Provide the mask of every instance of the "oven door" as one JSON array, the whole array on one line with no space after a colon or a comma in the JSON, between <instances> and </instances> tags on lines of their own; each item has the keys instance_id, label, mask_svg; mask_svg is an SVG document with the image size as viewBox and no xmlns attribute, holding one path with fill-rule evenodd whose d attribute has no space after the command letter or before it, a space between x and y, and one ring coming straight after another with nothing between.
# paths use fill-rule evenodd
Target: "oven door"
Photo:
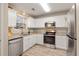
<instances>
[{"instance_id":1,"label":"oven door","mask_svg":"<svg viewBox=\"0 0 79 59\"><path fill-rule=\"evenodd\" d=\"M44 36L44 43L52 44L55 45L55 36Z\"/></svg>"}]
</instances>

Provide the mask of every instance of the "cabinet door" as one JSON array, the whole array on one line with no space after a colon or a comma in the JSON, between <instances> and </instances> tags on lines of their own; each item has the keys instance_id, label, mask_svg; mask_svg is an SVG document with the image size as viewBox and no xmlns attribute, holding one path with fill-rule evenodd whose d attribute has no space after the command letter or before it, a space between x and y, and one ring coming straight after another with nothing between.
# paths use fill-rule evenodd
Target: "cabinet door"
<instances>
[{"instance_id":1,"label":"cabinet door","mask_svg":"<svg viewBox=\"0 0 79 59\"><path fill-rule=\"evenodd\" d=\"M26 24L27 22L27 27L32 28L34 27L34 19L32 17L28 17L27 20Z\"/></svg>"},{"instance_id":2,"label":"cabinet door","mask_svg":"<svg viewBox=\"0 0 79 59\"><path fill-rule=\"evenodd\" d=\"M24 51L30 48L36 43L35 40L34 36L33 35L29 35L31 36L24 37L23 42L23 51Z\"/></svg>"},{"instance_id":3,"label":"cabinet door","mask_svg":"<svg viewBox=\"0 0 79 59\"><path fill-rule=\"evenodd\" d=\"M66 22L65 15L63 16L55 16L56 26L57 27L66 27Z\"/></svg>"},{"instance_id":4,"label":"cabinet door","mask_svg":"<svg viewBox=\"0 0 79 59\"><path fill-rule=\"evenodd\" d=\"M29 44L28 38L29 39L28 37L23 37L23 53L25 51L30 47L28 46Z\"/></svg>"},{"instance_id":5,"label":"cabinet door","mask_svg":"<svg viewBox=\"0 0 79 59\"><path fill-rule=\"evenodd\" d=\"M32 36L29 36L29 48L32 47L33 43L32 44L33 39Z\"/></svg>"},{"instance_id":6,"label":"cabinet door","mask_svg":"<svg viewBox=\"0 0 79 59\"><path fill-rule=\"evenodd\" d=\"M35 28L35 24L34 19L31 19L30 22L30 26L31 28Z\"/></svg>"},{"instance_id":7,"label":"cabinet door","mask_svg":"<svg viewBox=\"0 0 79 59\"><path fill-rule=\"evenodd\" d=\"M56 48L67 49L68 39L66 36L56 36Z\"/></svg>"},{"instance_id":8,"label":"cabinet door","mask_svg":"<svg viewBox=\"0 0 79 59\"><path fill-rule=\"evenodd\" d=\"M44 27L44 20L42 19L35 19L34 22L34 27L36 28L40 28Z\"/></svg>"},{"instance_id":9,"label":"cabinet door","mask_svg":"<svg viewBox=\"0 0 79 59\"><path fill-rule=\"evenodd\" d=\"M35 43L35 40L34 35L30 35L29 40L29 44L31 48Z\"/></svg>"},{"instance_id":10,"label":"cabinet door","mask_svg":"<svg viewBox=\"0 0 79 59\"><path fill-rule=\"evenodd\" d=\"M43 35L37 35L37 44L43 44Z\"/></svg>"},{"instance_id":11,"label":"cabinet door","mask_svg":"<svg viewBox=\"0 0 79 59\"><path fill-rule=\"evenodd\" d=\"M11 10L8 11L8 26L13 27L17 26L16 25L16 11L11 9Z\"/></svg>"},{"instance_id":12,"label":"cabinet door","mask_svg":"<svg viewBox=\"0 0 79 59\"><path fill-rule=\"evenodd\" d=\"M37 40L36 42L37 39L35 34L33 37L34 42L33 40L34 44L36 44Z\"/></svg>"},{"instance_id":13,"label":"cabinet door","mask_svg":"<svg viewBox=\"0 0 79 59\"><path fill-rule=\"evenodd\" d=\"M30 20L27 19L26 22L26 27L29 27L30 29L30 23L31 25Z\"/></svg>"}]
</instances>

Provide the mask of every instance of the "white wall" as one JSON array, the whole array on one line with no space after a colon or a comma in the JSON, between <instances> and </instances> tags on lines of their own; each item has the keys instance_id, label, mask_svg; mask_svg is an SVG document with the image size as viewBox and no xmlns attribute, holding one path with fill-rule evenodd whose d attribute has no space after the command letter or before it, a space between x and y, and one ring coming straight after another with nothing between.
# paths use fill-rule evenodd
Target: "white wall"
<instances>
[{"instance_id":1,"label":"white wall","mask_svg":"<svg viewBox=\"0 0 79 59\"><path fill-rule=\"evenodd\" d=\"M1 55L4 56L8 56L8 4L6 2L5 4L3 3L1 4L0 5L0 33L1 45Z\"/></svg>"},{"instance_id":2,"label":"white wall","mask_svg":"<svg viewBox=\"0 0 79 59\"><path fill-rule=\"evenodd\" d=\"M77 30L77 56L79 56L79 3L77 3L76 6L76 18Z\"/></svg>"},{"instance_id":3,"label":"white wall","mask_svg":"<svg viewBox=\"0 0 79 59\"><path fill-rule=\"evenodd\" d=\"M0 57L1 55L1 40L0 42Z\"/></svg>"}]
</instances>

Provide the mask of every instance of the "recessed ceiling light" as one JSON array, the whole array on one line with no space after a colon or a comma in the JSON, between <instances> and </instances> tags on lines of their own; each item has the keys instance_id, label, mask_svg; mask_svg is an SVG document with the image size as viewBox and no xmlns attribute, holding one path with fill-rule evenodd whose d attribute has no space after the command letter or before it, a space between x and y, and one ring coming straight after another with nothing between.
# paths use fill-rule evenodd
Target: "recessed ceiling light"
<instances>
[{"instance_id":1,"label":"recessed ceiling light","mask_svg":"<svg viewBox=\"0 0 79 59\"><path fill-rule=\"evenodd\" d=\"M40 3L40 4L45 11L45 12L49 12L50 10L49 5L48 7L48 3Z\"/></svg>"}]
</instances>

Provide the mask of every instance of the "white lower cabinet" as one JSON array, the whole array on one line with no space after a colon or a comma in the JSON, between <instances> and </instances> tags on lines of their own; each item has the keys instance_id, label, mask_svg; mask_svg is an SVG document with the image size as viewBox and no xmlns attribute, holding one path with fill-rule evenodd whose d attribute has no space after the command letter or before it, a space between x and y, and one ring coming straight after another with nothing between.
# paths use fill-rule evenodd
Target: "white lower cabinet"
<instances>
[{"instance_id":1,"label":"white lower cabinet","mask_svg":"<svg viewBox=\"0 0 79 59\"><path fill-rule=\"evenodd\" d=\"M38 34L36 35L32 35L24 36L23 39L23 52L32 47L33 45L38 44L42 44L40 45L44 44L43 40L44 42L43 38L43 34ZM68 38L65 36L56 36L56 48L64 49L67 50L68 48Z\"/></svg>"},{"instance_id":2,"label":"white lower cabinet","mask_svg":"<svg viewBox=\"0 0 79 59\"><path fill-rule=\"evenodd\" d=\"M29 37L24 36L23 39L23 52L27 50L29 47Z\"/></svg>"},{"instance_id":3,"label":"white lower cabinet","mask_svg":"<svg viewBox=\"0 0 79 59\"><path fill-rule=\"evenodd\" d=\"M36 35L34 35L30 38L32 39L32 44L35 45L36 43Z\"/></svg>"},{"instance_id":4,"label":"white lower cabinet","mask_svg":"<svg viewBox=\"0 0 79 59\"><path fill-rule=\"evenodd\" d=\"M39 44L43 44L43 34L40 34L36 35L36 43Z\"/></svg>"},{"instance_id":5,"label":"white lower cabinet","mask_svg":"<svg viewBox=\"0 0 79 59\"><path fill-rule=\"evenodd\" d=\"M36 35L32 35L24 36L23 39L23 52L32 47L33 45L38 44L43 44L43 34L41 35L42 34L38 34Z\"/></svg>"},{"instance_id":6,"label":"white lower cabinet","mask_svg":"<svg viewBox=\"0 0 79 59\"><path fill-rule=\"evenodd\" d=\"M67 50L68 46L68 38L65 36L56 36L56 48L64 49Z\"/></svg>"},{"instance_id":7,"label":"white lower cabinet","mask_svg":"<svg viewBox=\"0 0 79 59\"><path fill-rule=\"evenodd\" d=\"M30 48L36 43L35 40L34 35L30 35L28 36L24 36L23 39L23 52Z\"/></svg>"},{"instance_id":8,"label":"white lower cabinet","mask_svg":"<svg viewBox=\"0 0 79 59\"><path fill-rule=\"evenodd\" d=\"M28 41L29 45L29 48L33 46L34 44L34 39L32 35L30 35L29 38L29 43Z\"/></svg>"}]
</instances>

